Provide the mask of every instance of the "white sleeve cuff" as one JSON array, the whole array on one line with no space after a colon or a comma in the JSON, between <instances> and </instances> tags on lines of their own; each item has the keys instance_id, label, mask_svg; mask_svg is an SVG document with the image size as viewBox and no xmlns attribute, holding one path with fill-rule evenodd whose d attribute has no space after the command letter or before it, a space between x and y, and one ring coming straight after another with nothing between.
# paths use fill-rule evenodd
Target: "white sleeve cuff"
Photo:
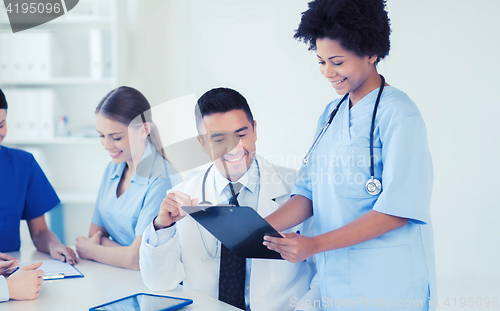
<instances>
[{"instance_id":1,"label":"white sleeve cuff","mask_svg":"<svg viewBox=\"0 0 500 311\"><path fill-rule=\"evenodd\" d=\"M150 223L144 232L144 237L143 237L147 244L148 244L154 247L158 247L165 244L175 235L176 231L175 225L172 226L167 228L161 229L156 231L154 227L153 223Z\"/></svg>"},{"instance_id":2,"label":"white sleeve cuff","mask_svg":"<svg viewBox=\"0 0 500 311\"><path fill-rule=\"evenodd\" d=\"M7 301L9 300L9 292L7 282L4 276L0 276L0 302Z\"/></svg>"}]
</instances>

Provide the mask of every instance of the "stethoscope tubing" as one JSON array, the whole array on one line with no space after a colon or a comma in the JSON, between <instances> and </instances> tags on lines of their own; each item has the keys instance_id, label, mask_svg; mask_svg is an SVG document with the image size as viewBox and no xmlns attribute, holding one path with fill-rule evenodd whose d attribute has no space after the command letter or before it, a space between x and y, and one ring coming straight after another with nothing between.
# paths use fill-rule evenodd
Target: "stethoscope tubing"
<instances>
[{"instance_id":1,"label":"stethoscope tubing","mask_svg":"<svg viewBox=\"0 0 500 311\"><path fill-rule=\"evenodd\" d=\"M340 102L332 112L330 115L329 119L315 138L312 145L303 160L303 165L307 164L309 158L316 146L319 142L328 129L335 116L338 111L340 106L344 100L348 97L347 93L341 100Z\"/></svg>"},{"instance_id":2,"label":"stethoscope tubing","mask_svg":"<svg viewBox=\"0 0 500 311\"><path fill-rule=\"evenodd\" d=\"M371 171L371 175L372 181L374 178L374 161L373 142L374 130L376 115L381 96L385 85L385 78L381 75L380 74L381 80L381 85L378 93L373 112L371 125L370 138L370 151Z\"/></svg>"},{"instance_id":3,"label":"stethoscope tubing","mask_svg":"<svg viewBox=\"0 0 500 311\"><path fill-rule=\"evenodd\" d=\"M373 139L375 127L375 123L376 115L378 107L383 90L385 86L385 79L382 75L378 75L381 77L381 85L376 99L375 104L373 111L372 118L370 134L370 169L371 179L367 181L366 188L367 192L372 195L377 195L381 190L381 182L374 178L374 162ZM330 115L328 120L321 130L315 138L311 146L303 160L303 165L307 164L311 155L318 144L328 129L331 124L341 105L346 99L349 95L349 92L341 99L339 103ZM374 186L376 190L372 190Z\"/></svg>"}]
</instances>

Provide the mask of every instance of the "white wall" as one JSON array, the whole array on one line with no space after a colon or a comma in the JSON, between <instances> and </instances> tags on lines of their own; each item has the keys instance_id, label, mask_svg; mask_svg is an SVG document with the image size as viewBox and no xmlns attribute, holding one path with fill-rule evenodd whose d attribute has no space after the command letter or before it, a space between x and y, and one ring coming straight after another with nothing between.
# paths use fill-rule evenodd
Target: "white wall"
<instances>
[{"instance_id":1,"label":"white wall","mask_svg":"<svg viewBox=\"0 0 500 311\"><path fill-rule=\"evenodd\" d=\"M392 48L389 57L378 66L388 82L409 94L419 107L427 124L430 147L434 163L435 181L431 212L434 223L439 293L441 309L446 298L477 297L493 297L499 293L500 231L500 197L498 189L500 182L500 121L500 102L496 91L500 83L500 42L497 37L500 26L500 1L494 0L389 0L388 5L392 26ZM240 91L248 100L258 123L258 149L261 154L280 164L297 167L311 142L317 119L326 104L338 96L319 72L314 53L308 52L306 46L293 40L293 31L300 21L300 13L307 8L307 0L255 0L251 1L217 0L128 1L128 41L127 46L129 76L122 80L142 90L156 104L194 92L198 96L212 87L227 86Z\"/></svg>"}]
</instances>

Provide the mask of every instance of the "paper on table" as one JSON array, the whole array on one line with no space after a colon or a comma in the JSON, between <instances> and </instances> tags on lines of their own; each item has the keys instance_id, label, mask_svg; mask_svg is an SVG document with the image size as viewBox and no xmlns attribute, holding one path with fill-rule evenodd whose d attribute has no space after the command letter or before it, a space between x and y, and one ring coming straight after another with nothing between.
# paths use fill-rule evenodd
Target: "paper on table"
<instances>
[{"instance_id":1,"label":"paper on table","mask_svg":"<svg viewBox=\"0 0 500 311\"><path fill-rule=\"evenodd\" d=\"M65 262L63 262L56 260L42 260L42 266L38 269L44 270L44 279L55 279L69 277L83 277L83 274L74 267ZM21 267L34 263L41 262L39 261L30 261L28 262L22 262L18 265Z\"/></svg>"}]
</instances>

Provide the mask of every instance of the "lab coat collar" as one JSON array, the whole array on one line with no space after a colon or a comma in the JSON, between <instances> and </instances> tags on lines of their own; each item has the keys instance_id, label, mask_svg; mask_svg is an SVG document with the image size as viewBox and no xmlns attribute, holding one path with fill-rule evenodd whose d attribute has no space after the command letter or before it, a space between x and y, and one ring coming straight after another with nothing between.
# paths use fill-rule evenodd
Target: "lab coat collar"
<instances>
[{"instance_id":1,"label":"lab coat collar","mask_svg":"<svg viewBox=\"0 0 500 311\"><path fill-rule=\"evenodd\" d=\"M288 194L288 192L284 185L282 178L282 176L277 173L273 165L265 159L259 156L256 157L260 171L260 181L261 185L265 185L265 187L261 187L261 196L264 191L269 199L274 199Z\"/></svg>"}]
</instances>

